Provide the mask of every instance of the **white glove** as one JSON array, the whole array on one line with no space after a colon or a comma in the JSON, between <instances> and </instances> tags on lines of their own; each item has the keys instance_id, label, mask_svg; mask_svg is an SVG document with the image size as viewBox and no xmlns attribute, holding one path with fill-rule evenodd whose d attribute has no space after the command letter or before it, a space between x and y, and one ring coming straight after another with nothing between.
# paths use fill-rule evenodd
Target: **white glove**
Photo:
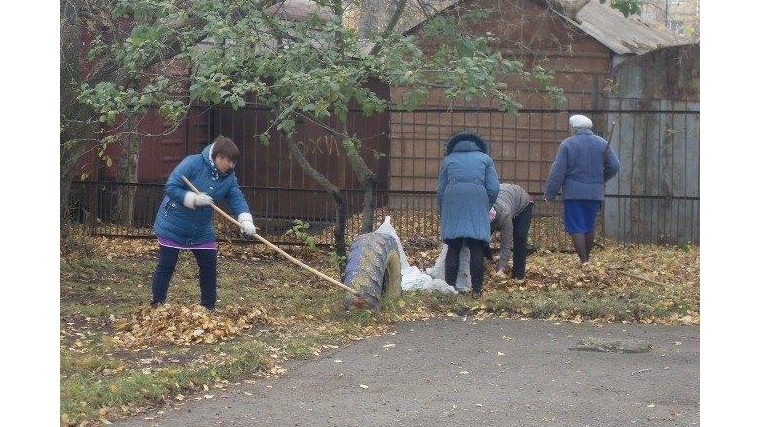
<instances>
[{"instance_id":1,"label":"white glove","mask_svg":"<svg viewBox=\"0 0 760 427\"><path fill-rule=\"evenodd\" d=\"M489 212L489 221L492 222L496 217L497 213L495 209L496 208L491 207L490 211Z\"/></svg>"},{"instance_id":2,"label":"white glove","mask_svg":"<svg viewBox=\"0 0 760 427\"><path fill-rule=\"evenodd\" d=\"M191 209L195 209L195 207L206 206L213 204L213 200L207 193L202 193L199 195L191 191L187 191L183 201L183 205Z\"/></svg>"},{"instance_id":3,"label":"white glove","mask_svg":"<svg viewBox=\"0 0 760 427\"><path fill-rule=\"evenodd\" d=\"M202 193L200 194L196 194L195 197L194 203L196 207L205 206L211 205L213 203L213 199L207 194L206 193Z\"/></svg>"},{"instance_id":4,"label":"white glove","mask_svg":"<svg viewBox=\"0 0 760 427\"><path fill-rule=\"evenodd\" d=\"M251 213L245 212L238 215L238 222L240 222L242 226L241 228L241 232L246 235L251 236L255 235L257 230L252 220L253 219Z\"/></svg>"}]
</instances>

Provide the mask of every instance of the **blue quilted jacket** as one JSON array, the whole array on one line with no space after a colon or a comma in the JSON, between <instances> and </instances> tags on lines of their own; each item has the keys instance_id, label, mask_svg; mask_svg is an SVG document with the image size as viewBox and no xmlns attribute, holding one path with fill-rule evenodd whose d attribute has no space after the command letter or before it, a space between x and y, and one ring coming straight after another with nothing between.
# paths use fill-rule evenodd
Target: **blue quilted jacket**
<instances>
[{"instance_id":1,"label":"blue quilted jacket","mask_svg":"<svg viewBox=\"0 0 760 427\"><path fill-rule=\"evenodd\" d=\"M210 144L199 154L187 156L171 173L165 186L165 196L159 208L154 225L156 235L170 239L183 244L190 245L214 241L216 237L212 219L214 214L212 206L204 206L191 209L184 206L183 201L186 193L193 190L189 189L182 179L183 175L188 178L199 191L204 192L213 198L215 204L224 199L235 217L244 212L250 212L248 205L239 187L235 173L233 169L226 173L219 173L210 157L212 144Z\"/></svg>"},{"instance_id":2,"label":"blue quilted jacket","mask_svg":"<svg viewBox=\"0 0 760 427\"><path fill-rule=\"evenodd\" d=\"M440 220L441 238L445 240L454 238L467 237L488 242L490 238L490 225L488 213L491 205L496 201L499 191L499 185L498 178L493 161L476 142L465 140L456 143L451 153L443 159L439 173L439 182L437 191Z\"/></svg>"}]
</instances>

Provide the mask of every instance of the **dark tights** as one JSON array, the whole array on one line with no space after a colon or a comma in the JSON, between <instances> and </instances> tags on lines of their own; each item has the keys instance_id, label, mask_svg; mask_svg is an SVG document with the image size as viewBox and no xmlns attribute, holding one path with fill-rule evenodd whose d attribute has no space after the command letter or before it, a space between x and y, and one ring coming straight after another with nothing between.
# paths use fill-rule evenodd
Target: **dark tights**
<instances>
[{"instance_id":1,"label":"dark tights","mask_svg":"<svg viewBox=\"0 0 760 427\"><path fill-rule=\"evenodd\" d=\"M581 263L585 263L589 261L590 253L592 249L594 244L595 233L592 229L592 231L588 233L571 233L571 238L576 252L578 256Z\"/></svg>"},{"instance_id":2,"label":"dark tights","mask_svg":"<svg viewBox=\"0 0 760 427\"><path fill-rule=\"evenodd\" d=\"M450 286L455 287L459 269L459 262L461 250L464 244L470 249L470 271L472 282L472 290L478 292L482 290L483 278L485 269L484 258L484 242L482 241L470 238L457 238L455 239L447 239L445 242L448 246L445 262L445 280Z\"/></svg>"}]
</instances>

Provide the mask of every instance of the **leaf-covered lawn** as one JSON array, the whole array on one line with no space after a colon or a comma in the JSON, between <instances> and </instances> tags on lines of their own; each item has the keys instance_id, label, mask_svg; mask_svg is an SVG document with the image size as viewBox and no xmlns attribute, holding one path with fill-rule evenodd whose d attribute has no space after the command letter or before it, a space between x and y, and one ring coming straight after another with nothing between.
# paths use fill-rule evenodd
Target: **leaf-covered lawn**
<instances>
[{"instance_id":1,"label":"leaf-covered lawn","mask_svg":"<svg viewBox=\"0 0 760 427\"><path fill-rule=\"evenodd\" d=\"M380 313L342 310L343 290L294 265L261 246L235 246L223 243L220 247L218 309L213 315L198 305L197 267L191 254L183 252L169 290L168 304L156 309L149 308L151 276L157 260L155 241L96 238L86 243L88 250L61 257L61 319L60 328L62 425L96 425L164 403L179 402L193 395L209 395L234 383L282 373L287 359L308 358L366 337L389 332L396 321L448 315L530 317L567 321L673 323L699 323L699 246L622 246L606 241L606 248L593 251L591 263L582 270L572 253L534 253L529 257L527 279L519 282L493 274L494 263L488 263L483 298L476 300L464 295L404 291L398 300L388 301ZM410 263L421 268L433 266L440 249L425 242L402 241ZM295 248L283 248L291 254L332 277L339 277L327 253Z\"/></svg>"}]
</instances>

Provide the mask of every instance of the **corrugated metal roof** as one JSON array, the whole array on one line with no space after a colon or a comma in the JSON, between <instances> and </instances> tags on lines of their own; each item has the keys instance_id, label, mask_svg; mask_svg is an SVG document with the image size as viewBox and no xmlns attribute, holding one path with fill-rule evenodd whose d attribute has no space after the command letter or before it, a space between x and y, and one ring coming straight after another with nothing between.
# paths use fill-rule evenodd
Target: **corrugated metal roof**
<instances>
[{"instance_id":1,"label":"corrugated metal roof","mask_svg":"<svg viewBox=\"0 0 760 427\"><path fill-rule=\"evenodd\" d=\"M620 12L611 8L606 4L602 4L597 0L592 0L576 14L577 21L567 20L618 54L642 54L657 48L681 44L686 42L671 32L657 28L653 23L635 15L627 18Z\"/></svg>"},{"instance_id":2,"label":"corrugated metal roof","mask_svg":"<svg viewBox=\"0 0 760 427\"><path fill-rule=\"evenodd\" d=\"M658 28L654 23L636 15L627 18L620 12L610 7L608 3L602 4L597 0L589 0L576 14L575 9L582 5L585 0L532 0L550 9L568 22L602 43L617 54L641 54L657 48L682 44L686 42L671 32ZM436 7L440 13L461 3L474 0L443 0ZM411 31L423 24L425 20L412 24L406 32ZM563 14L567 12L570 16Z\"/></svg>"}]
</instances>

